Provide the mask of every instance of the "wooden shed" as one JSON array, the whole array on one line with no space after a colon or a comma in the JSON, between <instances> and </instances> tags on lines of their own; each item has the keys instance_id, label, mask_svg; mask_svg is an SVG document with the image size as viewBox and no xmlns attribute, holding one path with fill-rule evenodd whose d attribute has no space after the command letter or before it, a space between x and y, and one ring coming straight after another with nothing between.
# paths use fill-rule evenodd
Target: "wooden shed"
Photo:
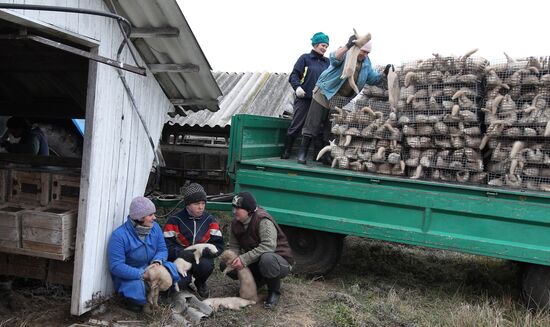
<instances>
[{"instance_id":1,"label":"wooden shed","mask_svg":"<svg viewBox=\"0 0 550 327\"><path fill-rule=\"evenodd\" d=\"M33 161L31 171L42 176L35 183L42 183L38 189L48 193L38 200L53 203L76 193L74 219L68 214L56 222L60 226L56 237L69 237L74 230L74 246L69 255L47 251L24 238L11 249L0 246L0 252L19 256L12 263L27 255L38 259L32 265L37 268L39 260L49 260L48 269L54 269L57 264L71 262L68 272L73 271L71 313L79 316L113 294L106 254L107 243L112 231L125 221L132 197L143 194L156 153L163 126L168 114L182 107L218 111L218 98L222 95L211 73L211 68L175 0L45 0L41 1L9 0L0 4L0 71L1 116L14 115L63 119L85 119L82 156L79 163L76 186L51 172L47 175L37 167L58 165L59 174L63 175L67 163L72 160L62 158L32 159L22 156L13 157L17 162ZM0 170L0 203L25 192L24 186L17 190L13 180L33 179L18 170L11 173ZM43 223L35 215L49 209L37 209L34 216L30 214L17 221L21 224L30 221L37 226L21 232L44 238ZM5 255L0 257L0 274L18 274L7 269ZM56 217L61 217L62 213L50 211ZM0 231L7 228L0 224Z\"/></svg>"}]
</instances>

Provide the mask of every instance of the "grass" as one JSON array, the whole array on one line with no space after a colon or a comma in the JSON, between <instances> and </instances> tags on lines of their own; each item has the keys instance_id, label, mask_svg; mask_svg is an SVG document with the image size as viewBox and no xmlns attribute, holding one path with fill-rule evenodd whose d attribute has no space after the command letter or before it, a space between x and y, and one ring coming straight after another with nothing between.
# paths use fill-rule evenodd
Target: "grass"
<instances>
[{"instance_id":1,"label":"grass","mask_svg":"<svg viewBox=\"0 0 550 327\"><path fill-rule=\"evenodd\" d=\"M353 237L346 237L340 262L329 275L318 278L291 275L284 279L282 300L274 311L266 310L259 304L237 311L221 311L202 321L200 325L205 327L234 326L310 326L314 327L335 326L382 326L393 327L440 326L444 327L485 326L520 326L535 327L550 326L550 315L546 312L530 312L519 299L518 266L513 262L458 253L384 242ZM84 323L90 318L109 321L138 320L149 326L163 326L172 322L170 308L164 307L150 316L133 314L122 309L114 299L105 304L105 310L97 310L76 319ZM44 299L35 295L36 306L31 303L21 304L22 311L0 316L0 326L38 326L42 321L39 316L52 315L64 322L71 320L58 313L68 312L68 308L57 309L53 307L37 313L36 308L45 304ZM238 283L227 278L216 269L209 281L213 297L233 296L238 293ZM224 237L228 235L230 218L228 214L216 212ZM57 296L60 306L68 306L70 297L64 300ZM264 287L259 292L260 297L265 297L267 292Z\"/></svg>"}]
</instances>

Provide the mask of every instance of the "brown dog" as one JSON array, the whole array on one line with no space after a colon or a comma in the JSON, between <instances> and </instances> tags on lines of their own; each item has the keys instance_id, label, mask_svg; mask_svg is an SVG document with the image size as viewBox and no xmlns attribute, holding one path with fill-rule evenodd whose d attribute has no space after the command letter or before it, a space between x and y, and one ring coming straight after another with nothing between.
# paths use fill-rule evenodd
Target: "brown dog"
<instances>
[{"instance_id":1,"label":"brown dog","mask_svg":"<svg viewBox=\"0 0 550 327\"><path fill-rule=\"evenodd\" d=\"M258 302L257 287L253 275L248 267L244 267L243 269L237 271L237 273L240 284L239 296L244 299L251 301ZM237 259L237 254L230 250L226 250L218 257L227 265L223 272L225 274L235 268L231 268L231 264L236 257Z\"/></svg>"},{"instance_id":2,"label":"brown dog","mask_svg":"<svg viewBox=\"0 0 550 327\"><path fill-rule=\"evenodd\" d=\"M165 291L170 288L173 283L172 277L165 266L157 264L151 264L147 269L149 276L148 282L150 289L147 295L147 303L143 310L147 313L150 313L154 308L158 307L158 299L160 291ZM174 262L174 263L178 272L185 277L192 265L186 261L178 257ZM176 291L180 292L178 286L176 283Z\"/></svg>"}]
</instances>

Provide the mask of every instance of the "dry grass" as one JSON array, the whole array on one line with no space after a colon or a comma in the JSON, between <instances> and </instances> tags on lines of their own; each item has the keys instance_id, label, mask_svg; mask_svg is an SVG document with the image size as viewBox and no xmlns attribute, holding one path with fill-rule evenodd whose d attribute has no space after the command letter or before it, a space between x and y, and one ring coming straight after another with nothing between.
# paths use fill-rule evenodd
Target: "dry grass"
<instances>
[{"instance_id":1,"label":"dry grass","mask_svg":"<svg viewBox=\"0 0 550 327\"><path fill-rule=\"evenodd\" d=\"M347 237L345 243L343 254L340 262L332 273L325 277L311 278L300 276L288 276L283 283L283 294L279 306L274 310L270 311L257 304L239 311L221 311L204 320L199 326L309 326L313 327L336 326L441 326L445 327L482 326L522 326L535 327L550 326L550 315L545 312L532 313L525 308L519 299L517 273L519 268L512 262L431 249L381 242L353 237ZM16 294L21 298L30 298L29 302L20 306L20 310L7 315L0 315L0 326L44 326L46 321L57 321L59 326L66 326L70 322L85 322L91 318L109 321L132 320L141 320L144 326L164 326L170 323L170 309L165 307L151 315L135 314L121 308L121 304L115 298L96 310L78 318L68 316L70 292L64 294L32 294L24 290ZM209 281L213 297L238 295L238 284L216 271ZM264 287L258 294L265 299L266 291ZM58 302L55 306L51 305L51 296ZM222 221L222 228L226 228L227 222Z\"/></svg>"}]
</instances>

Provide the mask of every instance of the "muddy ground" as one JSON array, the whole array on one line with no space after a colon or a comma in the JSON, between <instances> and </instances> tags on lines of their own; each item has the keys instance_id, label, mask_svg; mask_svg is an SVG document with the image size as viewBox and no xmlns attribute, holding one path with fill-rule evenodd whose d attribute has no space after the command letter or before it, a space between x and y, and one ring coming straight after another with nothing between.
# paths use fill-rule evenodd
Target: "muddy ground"
<instances>
[{"instance_id":1,"label":"muddy ground","mask_svg":"<svg viewBox=\"0 0 550 327\"><path fill-rule=\"evenodd\" d=\"M517 273L520 267L512 262L450 252L363 239L347 236L341 261L329 275L312 277L290 276L284 280L282 301L275 310L270 311L257 304L239 311L223 311L203 320L199 326L406 326L550 326L550 319L546 313L534 313L527 310L519 297ZM2 291L0 298L0 326L67 326L78 323L94 326L106 325L117 326L157 326L176 325L170 318L170 308L166 305L152 315L138 314L125 310L118 299L112 299L81 317L70 316L70 289L34 281L17 280L10 291ZM209 281L213 297L234 296L238 293L238 284L216 272ZM260 296L266 297L266 289L260 289Z\"/></svg>"}]
</instances>

